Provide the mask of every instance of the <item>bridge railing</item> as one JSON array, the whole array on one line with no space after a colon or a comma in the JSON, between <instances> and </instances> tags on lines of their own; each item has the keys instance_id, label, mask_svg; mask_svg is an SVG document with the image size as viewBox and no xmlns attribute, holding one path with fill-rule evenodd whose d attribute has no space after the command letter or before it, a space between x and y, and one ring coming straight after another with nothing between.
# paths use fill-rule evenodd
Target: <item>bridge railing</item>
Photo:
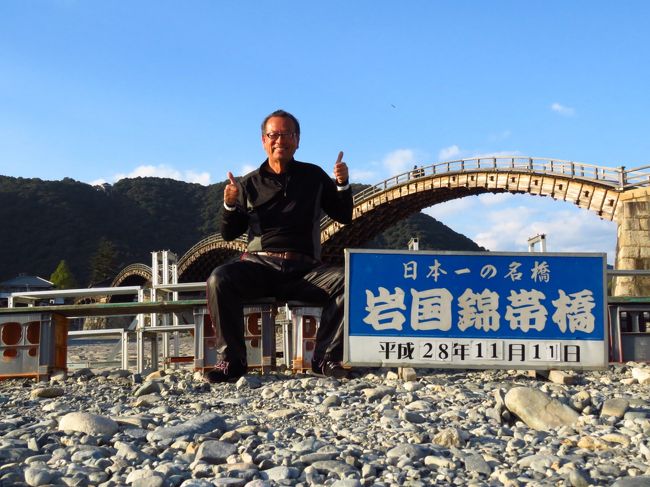
<instances>
[{"instance_id":1,"label":"bridge railing","mask_svg":"<svg viewBox=\"0 0 650 487\"><path fill-rule=\"evenodd\" d=\"M592 180L619 190L637 186L650 186L650 165L627 171L623 167L615 168L563 160L517 156L493 156L454 160L425 166L417 166L411 170L389 178L365 189L354 195L354 204L356 205L377 194L420 178L446 174L481 171L482 170L498 172L503 171L529 172L539 174L551 174L565 177ZM330 223L331 219L326 217L321 220L321 229Z\"/></svg>"},{"instance_id":2,"label":"bridge railing","mask_svg":"<svg viewBox=\"0 0 650 487\"><path fill-rule=\"evenodd\" d=\"M628 171L624 171L624 187L631 187L650 186L650 166L644 166L642 167L636 168Z\"/></svg>"}]
</instances>

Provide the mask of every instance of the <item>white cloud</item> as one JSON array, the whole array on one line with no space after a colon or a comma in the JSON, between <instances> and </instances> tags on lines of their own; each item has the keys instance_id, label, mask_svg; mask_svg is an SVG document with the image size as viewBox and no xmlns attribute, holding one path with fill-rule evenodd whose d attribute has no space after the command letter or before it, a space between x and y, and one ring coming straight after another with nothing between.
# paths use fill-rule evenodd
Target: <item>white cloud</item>
<instances>
[{"instance_id":1,"label":"white cloud","mask_svg":"<svg viewBox=\"0 0 650 487\"><path fill-rule=\"evenodd\" d=\"M474 198L468 197L456 199L437 204L424 210L425 213L440 221L450 219L454 219L468 211L476 209L475 202L478 201Z\"/></svg>"},{"instance_id":2,"label":"white cloud","mask_svg":"<svg viewBox=\"0 0 650 487\"><path fill-rule=\"evenodd\" d=\"M209 185L211 180L209 172L197 172L190 170L180 171L168 165L162 164L157 166L149 165L142 165L137 167L129 173L120 173L116 174L112 177L112 181L116 182L124 178L149 177L153 177L168 178L191 183L197 183L203 185ZM104 182L104 180L95 180Z\"/></svg>"},{"instance_id":3,"label":"white cloud","mask_svg":"<svg viewBox=\"0 0 650 487\"><path fill-rule=\"evenodd\" d=\"M245 175L258 168L258 166L256 166L249 164L244 164L241 169L241 174L242 176Z\"/></svg>"},{"instance_id":4,"label":"white cloud","mask_svg":"<svg viewBox=\"0 0 650 487\"><path fill-rule=\"evenodd\" d=\"M414 151L410 149L397 149L384 157L383 161L383 165L389 172L391 176L403 173L411 169L415 163L416 160Z\"/></svg>"},{"instance_id":5,"label":"white cloud","mask_svg":"<svg viewBox=\"0 0 650 487\"><path fill-rule=\"evenodd\" d=\"M574 115L575 115L575 109L570 107L565 106L557 102L555 102L550 106L551 110L564 116L570 117Z\"/></svg>"},{"instance_id":6,"label":"white cloud","mask_svg":"<svg viewBox=\"0 0 650 487\"><path fill-rule=\"evenodd\" d=\"M193 171L189 170L185 172L185 176L181 179L188 182L197 183L206 186L210 184L211 180L210 173L206 172L197 173Z\"/></svg>"},{"instance_id":7,"label":"white cloud","mask_svg":"<svg viewBox=\"0 0 650 487\"><path fill-rule=\"evenodd\" d=\"M459 159L460 157L461 151L458 145L454 145L441 149L438 154L438 161L448 161L454 159Z\"/></svg>"},{"instance_id":8,"label":"white cloud","mask_svg":"<svg viewBox=\"0 0 650 487\"><path fill-rule=\"evenodd\" d=\"M479 195L478 199L481 204L487 206L493 206L505 203L509 200L515 196L511 193L506 193L488 193Z\"/></svg>"},{"instance_id":9,"label":"white cloud","mask_svg":"<svg viewBox=\"0 0 650 487\"><path fill-rule=\"evenodd\" d=\"M380 179L376 172L371 170L358 169L350 168L350 181L356 183L374 184L378 183Z\"/></svg>"},{"instance_id":10,"label":"white cloud","mask_svg":"<svg viewBox=\"0 0 650 487\"><path fill-rule=\"evenodd\" d=\"M454 230L466 236L482 246L492 251L519 252L528 250L528 239L538 234L547 234L547 252L606 252L610 263L614 263L616 243L616 224L610 221L601 220L593 213L576 207L568 203L527 195L505 194L483 194L476 198L467 197L439 204L424 211Z\"/></svg>"},{"instance_id":11,"label":"white cloud","mask_svg":"<svg viewBox=\"0 0 650 487\"><path fill-rule=\"evenodd\" d=\"M488 213L485 217L490 223L488 228L477 234L473 238L478 244L495 251L528 251L528 238L541 234L547 235L547 251L558 252L608 252L608 261L613 262L614 258L616 241L616 223L602 220L578 208L557 211L552 213L543 213L533 209L521 207L505 209Z\"/></svg>"}]
</instances>

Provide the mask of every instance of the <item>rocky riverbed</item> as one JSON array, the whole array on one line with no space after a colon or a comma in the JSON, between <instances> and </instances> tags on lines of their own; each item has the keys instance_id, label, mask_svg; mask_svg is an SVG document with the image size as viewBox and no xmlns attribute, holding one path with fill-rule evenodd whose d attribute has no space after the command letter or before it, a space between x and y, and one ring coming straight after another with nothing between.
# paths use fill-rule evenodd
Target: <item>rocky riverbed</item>
<instances>
[{"instance_id":1,"label":"rocky riverbed","mask_svg":"<svg viewBox=\"0 0 650 487\"><path fill-rule=\"evenodd\" d=\"M249 374L233 384L207 385L198 374L186 369L158 372L145 377L125 371L83 369L55 376L47 383L16 379L0 381L0 486L233 486L426 486L430 485L507 486L586 486L591 485L650 486L650 366L630 363L595 372L582 372L560 378L559 383L529 376L525 371L408 370L403 375L387 369L358 369L350 379L340 380L282 373L265 375Z\"/></svg>"}]
</instances>

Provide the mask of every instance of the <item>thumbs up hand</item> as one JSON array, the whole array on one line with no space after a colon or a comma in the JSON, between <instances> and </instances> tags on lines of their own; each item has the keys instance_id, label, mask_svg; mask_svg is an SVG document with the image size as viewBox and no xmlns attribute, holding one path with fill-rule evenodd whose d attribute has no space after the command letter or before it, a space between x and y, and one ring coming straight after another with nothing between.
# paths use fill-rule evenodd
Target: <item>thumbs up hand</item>
<instances>
[{"instance_id":1,"label":"thumbs up hand","mask_svg":"<svg viewBox=\"0 0 650 487\"><path fill-rule=\"evenodd\" d=\"M346 164L343 160L343 153L342 150L339 154L334 167L334 174L337 184L342 185L347 184L349 177L349 173L348 168Z\"/></svg>"},{"instance_id":2,"label":"thumbs up hand","mask_svg":"<svg viewBox=\"0 0 650 487\"><path fill-rule=\"evenodd\" d=\"M235 206L237 202L239 194L239 189L236 181L232 173L229 170L228 175L229 183L225 186L224 191L224 203L229 206Z\"/></svg>"}]
</instances>

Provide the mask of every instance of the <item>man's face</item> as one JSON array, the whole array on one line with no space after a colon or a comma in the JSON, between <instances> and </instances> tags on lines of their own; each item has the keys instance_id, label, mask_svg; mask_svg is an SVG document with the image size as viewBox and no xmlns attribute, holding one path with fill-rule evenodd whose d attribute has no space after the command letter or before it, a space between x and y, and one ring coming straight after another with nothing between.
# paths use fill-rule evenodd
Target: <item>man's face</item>
<instances>
[{"instance_id":1,"label":"man's face","mask_svg":"<svg viewBox=\"0 0 650 487\"><path fill-rule=\"evenodd\" d=\"M284 163L291 161L296 150L299 144L299 137L295 132L295 128L291 119L283 117L272 117L267 121L262 140L263 146L270 161Z\"/></svg>"}]
</instances>

